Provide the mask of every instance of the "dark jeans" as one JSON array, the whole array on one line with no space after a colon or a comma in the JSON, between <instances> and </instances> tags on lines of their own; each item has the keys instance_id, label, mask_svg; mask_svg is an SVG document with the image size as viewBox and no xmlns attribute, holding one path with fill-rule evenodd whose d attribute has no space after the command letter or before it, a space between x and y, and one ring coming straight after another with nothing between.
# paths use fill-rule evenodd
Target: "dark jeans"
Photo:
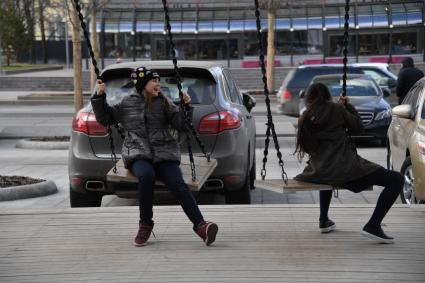
<instances>
[{"instance_id":1,"label":"dark jeans","mask_svg":"<svg viewBox=\"0 0 425 283\"><path fill-rule=\"evenodd\" d=\"M193 196L183 179L181 171L178 164L175 162L164 162L152 164L153 163L143 160L136 160L132 166L132 173L139 179L138 192L140 218L140 222L153 225L153 209L154 187L156 178L164 182L166 186L177 198L185 213L194 225L194 228L204 221L203 217Z\"/></svg>"},{"instance_id":2,"label":"dark jeans","mask_svg":"<svg viewBox=\"0 0 425 283\"><path fill-rule=\"evenodd\" d=\"M396 200L404 184L404 176L395 171L388 170L382 167L365 176L340 186L355 193L358 193L373 185L384 186L384 188L379 197L374 211L368 223L370 225L375 227L380 226L383 219ZM320 191L320 219L324 220L328 218L328 212L332 196L332 190L328 190L326 191Z\"/></svg>"}]
</instances>

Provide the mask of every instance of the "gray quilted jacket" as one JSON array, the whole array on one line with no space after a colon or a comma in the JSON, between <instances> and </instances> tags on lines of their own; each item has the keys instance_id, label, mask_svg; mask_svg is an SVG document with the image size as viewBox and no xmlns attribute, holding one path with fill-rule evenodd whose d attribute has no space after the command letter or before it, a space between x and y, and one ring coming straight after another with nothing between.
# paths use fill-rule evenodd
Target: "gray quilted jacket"
<instances>
[{"instance_id":1,"label":"gray quilted jacket","mask_svg":"<svg viewBox=\"0 0 425 283\"><path fill-rule=\"evenodd\" d=\"M122 146L122 158L126 168L130 169L133 162L140 159L152 161L154 163L165 161L175 161L180 162L180 146L170 132L170 126L179 131L184 131L185 127L183 114L178 106L169 101L170 108L166 109L163 105L162 98L158 97L153 98L150 108L146 106L143 95L135 93L123 98L121 102L113 106L109 106L106 101L106 94L98 96L96 94L91 98L91 102L97 121L103 125L120 123L124 130L125 136ZM192 117L193 108L189 114Z\"/></svg>"}]
</instances>

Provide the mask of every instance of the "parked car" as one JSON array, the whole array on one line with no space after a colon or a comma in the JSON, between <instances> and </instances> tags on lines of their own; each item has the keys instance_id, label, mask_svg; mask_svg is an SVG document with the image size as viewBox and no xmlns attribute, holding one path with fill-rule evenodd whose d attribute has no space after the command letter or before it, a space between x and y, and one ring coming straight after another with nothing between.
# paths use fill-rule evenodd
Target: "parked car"
<instances>
[{"instance_id":1,"label":"parked car","mask_svg":"<svg viewBox=\"0 0 425 283\"><path fill-rule=\"evenodd\" d=\"M302 65L290 71L283 81L281 86L277 93L277 106L276 110L278 114L283 114L293 116L298 116L301 108L302 108L299 104L299 92L307 87L315 76L331 74L342 74L343 69L343 65L339 64L319 64L317 65ZM357 74L366 74L371 76L378 84L386 95L396 92L395 91L397 77L389 71L388 64L378 63L360 63L358 64L349 64L347 69L348 73Z\"/></svg>"},{"instance_id":2,"label":"parked car","mask_svg":"<svg viewBox=\"0 0 425 283\"><path fill-rule=\"evenodd\" d=\"M227 203L250 203L250 191L253 187L255 176L255 121L250 112L255 105L255 100L247 94L241 93L231 76L228 70L215 63L195 61L179 61L180 72L183 90L191 96L191 103L194 108L193 123L206 149L218 162L218 166L206 182L202 190L209 190L224 191ZM71 207L84 206L100 206L103 194L115 194L123 197L136 196L137 188L134 184L124 185L106 181L106 174L112 168L111 153L108 131L96 121L90 102L78 112L73 120L69 156L70 201ZM106 85L108 103L112 105L120 102L123 97L130 94L134 89L130 81L130 73L133 68L143 66L154 70L161 75L161 91L176 103L179 102L178 90L171 61L144 61L109 65L102 73L102 78ZM116 153L119 158L122 141L119 135L114 130L113 137ZM176 136L181 146L182 153L187 152L185 134ZM202 152L196 142L192 141L194 155L202 156Z\"/></svg>"},{"instance_id":3,"label":"parked car","mask_svg":"<svg viewBox=\"0 0 425 283\"><path fill-rule=\"evenodd\" d=\"M396 96L397 75L396 75L390 71L389 64L385 63L356 63L351 65L352 67L359 68L363 71L363 73L372 77L384 91L389 90L392 95Z\"/></svg>"},{"instance_id":4,"label":"parked car","mask_svg":"<svg viewBox=\"0 0 425 283\"><path fill-rule=\"evenodd\" d=\"M376 82L369 75L353 74L348 74L347 79L347 95L349 98L351 103L359 113L364 127L364 130L360 137L370 137L379 139L383 145L387 140L387 132L391 119L391 108L387 101L385 101L383 92ZM321 82L327 86L332 96L333 101L337 102L342 91L342 75L336 74L332 75L323 75L314 77L311 83ZM300 93L301 97L300 104L303 108L300 112L300 116L305 109L303 96L303 92Z\"/></svg>"},{"instance_id":5,"label":"parked car","mask_svg":"<svg viewBox=\"0 0 425 283\"><path fill-rule=\"evenodd\" d=\"M403 190L400 195L402 202L410 204L425 202L425 79L420 79L411 89L406 96L401 105L397 106L392 109L392 120L388 132L388 150L387 164L388 168L401 172L405 177L405 182Z\"/></svg>"}]
</instances>

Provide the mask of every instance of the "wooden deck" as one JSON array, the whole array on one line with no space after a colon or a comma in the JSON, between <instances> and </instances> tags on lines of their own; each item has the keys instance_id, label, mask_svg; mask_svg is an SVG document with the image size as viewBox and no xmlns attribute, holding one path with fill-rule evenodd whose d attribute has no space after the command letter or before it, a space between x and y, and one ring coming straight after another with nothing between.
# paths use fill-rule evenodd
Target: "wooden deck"
<instances>
[{"instance_id":1,"label":"wooden deck","mask_svg":"<svg viewBox=\"0 0 425 283\"><path fill-rule=\"evenodd\" d=\"M318 205L253 205L249 206L201 206L206 218L217 222L220 228L216 243L207 248L191 230L191 225L178 206L161 206L154 209L156 225L154 231L156 235L147 246L138 248L132 246L132 241L137 229L138 207L125 207L49 210L19 210L0 213L0 282L310 282L425 282L425 206L407 207L398 205L391 210L385 221L385 230L396 238L396 243L391 245L376 244L360 235L360 230L373 210L373 206L361 205L336 205L331 207L330 215L337 225L337 230L329 234L319 234L317 225Z\"/></svg>"}]
</instances>

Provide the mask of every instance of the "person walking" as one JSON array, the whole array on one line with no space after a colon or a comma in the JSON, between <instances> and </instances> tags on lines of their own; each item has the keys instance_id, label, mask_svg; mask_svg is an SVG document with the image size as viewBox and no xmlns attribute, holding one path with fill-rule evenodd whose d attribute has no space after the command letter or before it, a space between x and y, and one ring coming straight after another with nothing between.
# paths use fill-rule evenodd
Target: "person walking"
<instances>
[{"instance_id":1,"label":"person walking","mask_svg":"<svg viewBox=\"0 0 425 283\"><path fill-rule=\"evenodd\" d=\"M154 226L153 215L153 208L154 186L157 178L163 181L167 188L171 190L178 200L185 213L193 224L193 229L203 240L207 247L215 241L218 230L217 224L205 220L194 198L183 179L179 166L181 157L179 145L170 132L170 126L179 131L185 131L185 121L182 110L175 105L160 91L160 76L155 72L144 67L140 67L132 70L131 77L135 87L135 93L124 97L117 105L109 106L106 100L106 86L100 79L96 83L96 93L92 96L91 101L97 121L103 125L108 125L120 123L124 130L125 137L122 147L122 157L125 168L129 170L138 178L139 222L139 228L133 243L136 247L146 245ZM192 118L193 108L189 105L191 97L184 93L183 102L189 109L188 113Z\"/></svg>"},{"instance_id":2,"label":"person walking","mask_svg":"<svg viewBox=\"0 0 425 283\"><path fill-rule=\"evenodd\" d=\"M420 70L414 66L414 60L410 57L408 57L403 60L401 69L398 76L396 91L396 95L398 96L398 103L401 105L406 95L414 84L423 77L424 77L424 73Z\"/></svg>"},{"instance_id":3,"label":"person walking","mask_svg":"<svg viewBox=\"0 0 425 283\"><path fill-rule=\"evenodd\" d=\"M359 156L350 136L361 132L363 128L362 122L356 110L349 102L348 97L340 97L338 104L331 101L331 95L326 85L319 83L314 83L307 89L305 98L306 110L299 119L296 148L299 158L303 158L308 153L309 159L303 172L295 177L296 180L315 183L327 184L344 188L357 194L373 185L384 186L372 215L362 230L362 235L375 240L380 243L393 243L393 238L385 234L381 227L381 222L396 200L403 187L404 179L400 173L388 170ZM320 207L319 228L322 233L332 232L336 227L335 223L327 216L332 196L332 190L320 191Z\"/></svg>"}]
</instances>

